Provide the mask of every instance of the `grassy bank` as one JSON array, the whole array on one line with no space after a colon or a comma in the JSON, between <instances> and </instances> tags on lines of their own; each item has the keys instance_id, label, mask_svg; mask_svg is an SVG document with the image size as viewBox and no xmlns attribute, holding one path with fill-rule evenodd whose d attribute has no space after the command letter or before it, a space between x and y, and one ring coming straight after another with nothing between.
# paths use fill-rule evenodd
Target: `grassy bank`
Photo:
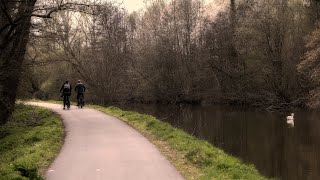
<instances>
[{"instance_id":1,"label":"grassy bank","mask_svg":"<svg viewBox=\"0 0 320 180\"><path fill-rule=\"evenodd\" d=\"M6 125L0 128L0 179L6 180L15 179L43 179L44 172L49 165L54 159L58 153L63 143L63 126L59 117L50 111L42 108L22 105L17 105L12 117Z\"/></svg>"},{"instance_id":2,"label":"grassy bank","mask_svg":"<svg viewBox=\"0 0 320 180\"><path fill-rule=\"evenodd\" d=\"M154 117L149 115L140 114L135 112L123 111L119 108L113 107L89 106L111 115L117 117L136 129L146 137L159 148L159 149L181 173L185 178L190 179L244 179L248 180L265 179L255 168L253 165L247 165L242 162L238 158L232 157L205 141L196 138L189 135L183 131L172 127L170 124L162 122Z\"/></svg>"}]
</instances>

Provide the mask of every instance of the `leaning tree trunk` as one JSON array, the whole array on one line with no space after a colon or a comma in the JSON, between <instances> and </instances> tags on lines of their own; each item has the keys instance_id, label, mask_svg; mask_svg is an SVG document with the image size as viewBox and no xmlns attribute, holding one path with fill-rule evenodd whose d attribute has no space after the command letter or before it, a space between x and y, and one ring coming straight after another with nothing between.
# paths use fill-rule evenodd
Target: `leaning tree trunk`
<instances>
[{"instance_id":1,"label":"leaning tree trunk","mask_svg":"<svg viewBox=\"0 0 320 180\"><path fill-rule=\"evenodd\" d=\"M28 41L31 24L31 19L32 11L34 7L37 0L20 1L15 3L11 1L5 0L1 3L0 15L0 125L5 124L8 120L14 108L16 97L17 90L22 69L22 65L24 58Z\"/></svg>"}]
</instances>

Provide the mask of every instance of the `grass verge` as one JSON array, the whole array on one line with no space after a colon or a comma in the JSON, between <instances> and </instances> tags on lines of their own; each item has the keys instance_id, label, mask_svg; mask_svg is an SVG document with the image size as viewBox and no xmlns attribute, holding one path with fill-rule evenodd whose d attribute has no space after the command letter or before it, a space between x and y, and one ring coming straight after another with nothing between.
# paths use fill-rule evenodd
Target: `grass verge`
<instances>
[{"instance_id":1,"label":"grass verge","mask_svg":"<svg viewBox=\"0 0 320 180\"><path fill-rule=\"evenodd\" d=\"M28 179L43 179L44 172L57 155L62 145L64 132L62 123L60 119L57 115L46 109L42 108L17 104L13 115L8 123L0 128L0 179L6 180L17 179L21 180Z\"/></svg>"},{"instance_id":2,"label":"grass verge","mask_svg":"<svg viewBox=\"0 0 320 180\"><path fill-rule=\"evenodd\" d=\"M222 150L215 147L206 141L200 140L188 134L183 131L173 127L169 124L161 121L152 116L128 111L124 111L115 107L105 107L90 105L90 107L119 118L140 132L159 148L159 149L167 158L179 171L186 179L219 179L217 180L226 179L243 179L248 180L267 179L258 172L253 165L249 165L244 163L239 159L231 156L223 152Z\"/></svg>"},{"instance_id":3,"label":"grass verge","mask_svg":"<svg viewBox=\"0 0 320 180\"><path fill-rule=\"evenodd\" d=\"M161 121L152 116L129 111L124 111L115 107L105 107L94 105L87 105L90 107L116 117L130 125L146 137L151 142L157 146L157 147L186 179L200 179L207 180L215 179L219 180L226 179L234 179L257 180L268 179L260 174L253 165L243 163L240 159L230 156L220 149L203 140L200 140L179 129L173 127L169 124ZM45 101L52 103L62 103L58 101Z\"/></svg>"}]
</instances>

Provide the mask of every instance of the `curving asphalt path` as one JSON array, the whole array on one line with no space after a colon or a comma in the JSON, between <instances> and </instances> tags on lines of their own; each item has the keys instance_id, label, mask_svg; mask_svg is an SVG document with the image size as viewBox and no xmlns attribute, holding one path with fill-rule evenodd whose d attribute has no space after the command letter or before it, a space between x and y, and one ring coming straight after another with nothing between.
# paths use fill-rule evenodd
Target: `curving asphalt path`
<instances>
[{"instance_id":1,"label":"curving asphalt path","mask_svg":"<svg viewBox=\"0 0 320 180\"><path fill-rule=\"evenodd\" d=\"M86 108L82 109L72 106L70 110L63 110L62 105L33 102L28 104L39 106L51 109L59 114L63 118L66 134L65 141L60 153L46 173L46 179L51 180L172 180L179 180L183 178L177 171L157 149L154 145L150 143L147 139L132 128L123 122L114 117L105 114L96 110Z\"/></svg>"}]
</instances>

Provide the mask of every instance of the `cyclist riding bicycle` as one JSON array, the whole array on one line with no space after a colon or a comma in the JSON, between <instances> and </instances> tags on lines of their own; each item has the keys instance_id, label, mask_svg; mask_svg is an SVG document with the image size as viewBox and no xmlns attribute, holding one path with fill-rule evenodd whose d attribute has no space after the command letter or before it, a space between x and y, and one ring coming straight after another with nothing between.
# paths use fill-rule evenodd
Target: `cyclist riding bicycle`
<instances>
[{"instance_id":1,"label":"cyclist riding bicycle","mask_svg":"<svg viewBox=\"0 0 320 180\"><path fill-rule=\"evenodd\" d=\"M66 81L62 86L60 90L61 94L62 92L63 102L63 107L64 105L63 109L65 109L66 105L69 110L70 106L70 102L69 98L71 95L71 90L72 88L69 82L70 81Z\"/></svg>"},{"instance_id":2,"label":"cyclist riding bicycle","mask_svg":"<svg viewBox=\"0 0 320 180\"><path fill-rule=\"evenodd\" d=\"M84 97L84 92L86 91L86 87L84 85L81 81L82 80L78 80L78 82L75 87L75 91L77 92L77 103L78 101L77 106L78 106L82 103L82 106L84 106L84 99L83 101ZM81 103L80 101L80 97L82 97L82 101Z\"/></svg>"}]
</instances>

